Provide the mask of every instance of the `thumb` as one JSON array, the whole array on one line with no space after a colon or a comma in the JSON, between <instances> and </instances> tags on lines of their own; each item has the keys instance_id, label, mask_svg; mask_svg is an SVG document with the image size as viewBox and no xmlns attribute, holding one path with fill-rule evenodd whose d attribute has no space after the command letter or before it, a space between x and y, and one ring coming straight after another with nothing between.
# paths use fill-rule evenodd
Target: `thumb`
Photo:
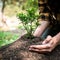
<instances>
[{"instance_id":1,"label":"thumb","mask_svg":"<svg viewBox=\"0 0 60 60\"><path fill-rule=\"evenodd\" d=\"M41 43L44 44L49 43L52 38L52 36L48 35L47 38Z\"/></svg>"}]
</instances>

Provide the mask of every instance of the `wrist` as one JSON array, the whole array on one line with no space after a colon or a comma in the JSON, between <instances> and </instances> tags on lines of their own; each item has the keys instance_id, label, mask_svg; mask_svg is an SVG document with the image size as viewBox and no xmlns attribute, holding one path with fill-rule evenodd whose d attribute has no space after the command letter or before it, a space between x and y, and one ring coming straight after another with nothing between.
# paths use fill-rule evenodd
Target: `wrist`
<instances>
[{"instance_id":1,"label":"wrist","mask_svg":"<svg viewBox=\"0 0 60 60\"><path fill-rule=\"evenodd\" d=\"M60 45L60 33L59 33L53 37L55 38L57 43Z\"/></svg>"}]
</instances>

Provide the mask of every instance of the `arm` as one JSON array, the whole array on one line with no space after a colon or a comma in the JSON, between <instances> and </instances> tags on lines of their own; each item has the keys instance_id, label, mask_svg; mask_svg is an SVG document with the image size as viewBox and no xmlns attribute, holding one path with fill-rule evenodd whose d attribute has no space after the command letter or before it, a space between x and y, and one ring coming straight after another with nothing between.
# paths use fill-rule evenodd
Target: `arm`
<instances>
[{"instance_id":1,"label":"arm","mask_svg":"<svg viewBox=\"0 0 60 60\"><path fill-rule=\"evenodd\" d=\"M49 21L40 21L40 24L42 25L39 25L33 35L37 37L40 37L44 31L49 25Z\"/></svg>"},{"instance_id":2,"label":"arm","mask_svg":"<svg viewBox=\"0 0 60 60\"><path fill-rule=\"evenodd\" d=\"M54 36L56 38L56 42L57 42L59 46L60 44L60 31L58 34Z\"/></svg>"},{"instance_id":3,"label":"arm","mask_svg":"<svg viewBox=\"0 0 60 60\"><path fill-rule=\"evenodd\" d=\"M37 37L40 37L44 31L49 25L49 13L46 8L47 4L46 6L47 2L47 0L42 1L44 0L38 0L39 11L40 17L39 18L40 22L39 20L40 24L37 28L33 35Z\"/></svg>"}]
</instances>

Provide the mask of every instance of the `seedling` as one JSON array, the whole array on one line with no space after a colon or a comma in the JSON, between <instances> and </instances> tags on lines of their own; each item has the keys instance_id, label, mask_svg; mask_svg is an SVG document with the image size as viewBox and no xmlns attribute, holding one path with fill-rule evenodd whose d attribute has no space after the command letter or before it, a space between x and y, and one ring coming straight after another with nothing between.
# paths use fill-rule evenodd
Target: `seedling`
<instances>
[{"instance_id":1,"label":"seedling","mask_svg":"<svg viewBox=\"0 0 60 60\"><path fill-rule=\"evenodd\" d=\"M39 14L36 13L36 9L34 8L30 8L26 10L26 13L18 13L18 15L17 15L20 20L22 23L24 27L27 32L27 36L28 38L32 38L33 36L33 34L37 26L39 25L38 20Z\"/></svg>"}]
</instances>

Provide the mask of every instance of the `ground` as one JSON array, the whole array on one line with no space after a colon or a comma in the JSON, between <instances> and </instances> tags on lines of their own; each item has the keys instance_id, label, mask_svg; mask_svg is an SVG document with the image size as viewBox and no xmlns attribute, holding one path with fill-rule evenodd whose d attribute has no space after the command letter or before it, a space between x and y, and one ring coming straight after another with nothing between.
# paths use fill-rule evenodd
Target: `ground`
<instances>
[{"instance_id":1,"label":"ground","mask_svg":"<svg viewBox=\"0 0 60 60\"><path fill-rule=\"evenodd\" d=\"M54 60L52 59L56 60L60 60L60 46L58 46L54 49L56 50L54 50L50 53L41 54L39 53L33 52L28 50L30 45L33 44L41 44L41 42L42 42L40 38L34 38L33 40L29 39L27 39L23 36L18 39L18 40L11 44L3 47L1 48L0 49L0 60Z\"/></svg>"}]
</instances>

